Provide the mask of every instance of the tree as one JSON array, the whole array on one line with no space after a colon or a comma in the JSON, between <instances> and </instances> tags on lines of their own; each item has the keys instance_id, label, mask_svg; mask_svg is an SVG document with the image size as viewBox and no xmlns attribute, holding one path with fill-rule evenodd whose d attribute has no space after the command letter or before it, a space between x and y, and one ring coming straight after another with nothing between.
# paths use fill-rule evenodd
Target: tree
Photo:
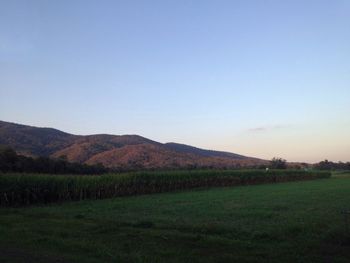
<instances>
[{"instance_id":1,"label":"tree","mask_svg":"<svg viewBox=\"0 0 350 263\"><path fill-rule=\"evenodd\" d=\"M345 163L343 162L339 162L337 163L330 161L326 160L320 162L314 165L314 166L316 169L325 170L350 170L350 162Z\"/></svg>"},{"instance_id":2,"label":"tree","mask_svg":"<svg viewBox=\"0 0 350 263\"><path fill-rule=\"evenodd\" d=\"M14 169L16 166L17 159L17 155L15 151L10 148L5 146L1 146L0 149L0 171L6 172L7 171Z\"/></svg>"},{"instance_id":3,"label":"tree","mask_svg":"<svg viewBox=\"0 0 350 263\"><path fill-rule=\"evenodd\" d=\"M76 163L72 162L68 162L66 157L61 157L57 159L52 159L48 157L39 157L35 158L19 155L12 149L8 147L2 147L0 144L0 172L17 172L40 173L65 174L101 174L110 171L109 169L105 167L101 164L91 165Z\"/></svg>"},{"instance_id":4,"label":"tree","mask_svg":"<svg viewBox=\"0 0 350 263\"><path fill-rule=\"evenodd\" d=\"M285 169L287 168L287 164L286 160L281 158L275 157L270 161L270 168L273 169Z\"/></svg>"}]
</instances>

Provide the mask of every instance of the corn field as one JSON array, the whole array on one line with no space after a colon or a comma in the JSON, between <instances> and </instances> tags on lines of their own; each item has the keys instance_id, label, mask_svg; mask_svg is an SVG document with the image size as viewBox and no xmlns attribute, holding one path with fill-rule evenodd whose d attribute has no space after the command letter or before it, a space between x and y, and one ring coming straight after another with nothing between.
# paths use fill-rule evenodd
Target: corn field
<instances>
[{"instance_id":1,"label":"corn field","mask_svg":"<svg viewBox=\"0 0 350 263\"><path fill-rule=\"evenodd\" d=\"M322 171L280 170L272 170L268 171L260 170L194 170L192 171L172 171L142 172L115 174L109 174L97 176L63 175L23 174L0 174L0 206L17 206L30 205L36 203L44 203L82 200L87 199L100 199L121 196L155 193L188 189L199 187L213 187L226 186L247 185L267 183L274 183L292 181L307 180L330 177L331 173Z\"/></svg>"}]
</instances>

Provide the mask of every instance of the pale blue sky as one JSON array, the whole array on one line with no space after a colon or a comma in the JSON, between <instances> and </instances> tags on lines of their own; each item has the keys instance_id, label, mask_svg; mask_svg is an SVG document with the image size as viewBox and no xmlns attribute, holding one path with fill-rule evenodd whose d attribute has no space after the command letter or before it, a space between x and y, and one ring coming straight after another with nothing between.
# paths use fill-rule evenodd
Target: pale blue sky
<instances>
[{"instance_id":1,"label":"pale blue sky","mask_svg":"<svg viewBox=\"0 0 350 263\"><path fill-rule=\"evenodd\" d=\"M287 1L220 1L141 0L109 1L31 1L0 0L0 120L40 126L53 127L76 134L108 133L113 134L137 134L162 142L174 141L211 149L224 150L269 159L277 155L291 161L350 160L350 0Z\"/></svg>"}]
</instances>

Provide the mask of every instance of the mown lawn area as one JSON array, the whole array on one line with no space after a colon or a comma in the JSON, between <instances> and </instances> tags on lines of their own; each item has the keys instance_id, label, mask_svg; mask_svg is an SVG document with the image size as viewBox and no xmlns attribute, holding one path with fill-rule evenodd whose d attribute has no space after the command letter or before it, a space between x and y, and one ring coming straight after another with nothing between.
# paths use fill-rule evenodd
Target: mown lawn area
<instances>
[{"instance_id":1,"label":"mown lawn area","mask_svg":"<svg viewBox=\"0 0 350 263\"><path fill-rule=\"evenodd\" d=\"M350 210L350 174L341 174L328 179L273 184L205 189L198 189L189 191L136 196L101 200L90 200L45 206L35 206L19 208L0 208L0 262L172 262L333 262L350 262L350 233L346 233L342 210Z\"/></svg>"}]
</instances>

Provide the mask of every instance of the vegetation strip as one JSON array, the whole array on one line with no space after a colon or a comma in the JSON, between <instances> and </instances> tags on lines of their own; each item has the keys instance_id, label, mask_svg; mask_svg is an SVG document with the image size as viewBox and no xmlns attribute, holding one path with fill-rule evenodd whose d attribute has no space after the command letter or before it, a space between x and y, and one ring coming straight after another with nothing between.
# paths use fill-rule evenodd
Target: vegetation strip
<instances>
[{"instance_id":1,"label":"vegetation strip","mask_svg":"<svg viewBox=\"0 0 350 263\"><path fill-rule=\"evenodd\" d=\"M291 181L308 180L323 178L330 178L330 172L318 171L282 170L272 170L268 171L258 170L206 170L200 171L183 171L141 172L95 176L49 175L27 174L0 174L0 206L15 206L28 205L36 203L46 203L90 199L101 199L122 196L164 192L201 187L248 185L267 183L274 183Z\"/></svg>"}]
</instances>

